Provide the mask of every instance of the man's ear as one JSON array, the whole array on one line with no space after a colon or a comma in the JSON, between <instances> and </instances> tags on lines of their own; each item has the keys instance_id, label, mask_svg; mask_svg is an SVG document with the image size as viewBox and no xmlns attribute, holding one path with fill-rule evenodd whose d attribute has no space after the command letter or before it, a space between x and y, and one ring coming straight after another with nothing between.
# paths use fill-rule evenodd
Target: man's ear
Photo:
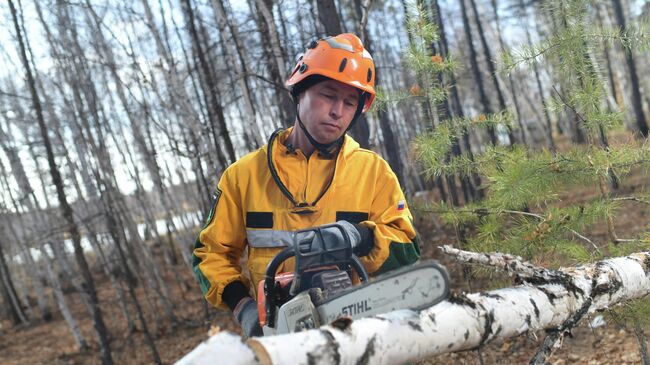
<instances>
[{"instance_id":1,"label":"man's ear","mask_svg":"<svg viewBox=\"0 0 650 365\"><path fill-rule=\"evenodd\" d=\"M304 98L307 91L308 90L302 90L296 97L295 101L297 106L302 102Z\"/></svg>"}]
</instances>

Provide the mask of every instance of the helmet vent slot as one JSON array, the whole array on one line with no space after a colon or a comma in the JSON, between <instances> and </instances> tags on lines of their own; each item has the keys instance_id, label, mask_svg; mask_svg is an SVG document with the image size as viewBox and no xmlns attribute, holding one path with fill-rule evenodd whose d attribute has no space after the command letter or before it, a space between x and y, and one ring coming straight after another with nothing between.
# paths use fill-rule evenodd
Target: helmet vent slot
<instances>
[{"instance_id":1,"label":"helmet vent slot","mask_svg":"<svg viewBox=\"0 0 650 365\"><path fill-rule=\"evenodd\" d=\"M339 68L339 72L343 72L344 68L345 69L347 62L347 58L343 58L340 64Z\"/></svg>"},{"instance_id":2,"label":"helmet vent slot","mask_svg":"<svg viewBox=\"0 0 650 365\"><path fill-rule=\"evenodd\" d=\"M372 79L372 71L369 67L368 69L367 76L367 82L370 82Z\"/></svg>"}]
</instances>

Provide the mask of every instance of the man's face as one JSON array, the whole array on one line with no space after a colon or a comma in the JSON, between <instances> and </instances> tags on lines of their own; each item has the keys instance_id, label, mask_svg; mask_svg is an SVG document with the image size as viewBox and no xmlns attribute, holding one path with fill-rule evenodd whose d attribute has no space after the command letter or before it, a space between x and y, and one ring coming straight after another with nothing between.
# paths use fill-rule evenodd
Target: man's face
<instances>
[{"instance_id":1,"label":"man's face","mask_svg":"<svg viewBox=\"0 0 650 365\"><path fill-rule=\"evenodd\" d=\"M303 122L306 128L313 137L320 143L332 143L344 134L351 122L357 109L359 98L359 94L358 89L334 80L326 80L315 85L309 88L299 96L299 106L298 111Z\"/></svg>"}]
</instances>

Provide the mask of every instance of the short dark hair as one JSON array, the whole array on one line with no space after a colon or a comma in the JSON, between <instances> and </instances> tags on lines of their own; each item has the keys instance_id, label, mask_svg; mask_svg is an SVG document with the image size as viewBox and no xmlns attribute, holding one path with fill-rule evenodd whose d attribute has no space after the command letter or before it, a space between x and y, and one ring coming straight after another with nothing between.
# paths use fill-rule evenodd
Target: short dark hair
<instances>
[{"instance_id":1,"label":"short dark hair","mask_svg":"<svg viewBox=\"0 0 650 365\"><path fill-rule=\"evenodd\" d=\"M311 75L292 87L290 90L290 93L294 100L297 101L300 94L305 91L309 88L321 82L333 79L331 79L323 75L315 74L316 75Z\"/></svg>"}]
</instances>

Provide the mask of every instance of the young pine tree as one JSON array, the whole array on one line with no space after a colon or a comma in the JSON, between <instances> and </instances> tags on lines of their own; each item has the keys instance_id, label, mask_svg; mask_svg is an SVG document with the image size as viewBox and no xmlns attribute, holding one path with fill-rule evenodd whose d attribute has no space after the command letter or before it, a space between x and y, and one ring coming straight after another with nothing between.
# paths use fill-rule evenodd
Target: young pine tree
<instances>
[{"instance_id":1,"label":"young pine tree","mask_svg":"<svg viewBox=\"0 0 650 365\"><path fill-rule=\"evenodd\" d=\"M595 27L596 5L586 0L550 0L542 8L553 29L550 35L538 44L516 48L502 55L501 68L506 72L534 65L547 68L559 82L548 86L553 97L548 107L564 116L563 125L572 127L581 144L570 144L553 152L524 145L503 146L495 145L476 146L460 155L453 156L451 151L455 143L469 133L481 133L491 127L500 130L512 120L511 113L506 110L493 114L433 121L432 114L425 111L445 97L448 87L438 81L440 73L453 72L455 62L432 57L430 45L437 39L436 28L427 22L427 15L419 7L408 24L410 47L405 53L406 66L414 73L418 82L407 92L383 92L380 105L418 98L425 118L432 118L428 121L429 131L419 136L414 143L414 150L425 174L430 177L479 175L484 199L456 207L444 202L433 202L421 209L439 214L444 222L457 228L459 243L462 248L480 252L498 251L519 255L540 265L550 267L593 261L608 256L617 256L650 249L650 225L645 221L645 231L626 234L616 228L617 217L631 204L650 206L650 192L637 189L632 196L614 189L619 186L625 187L626 179L639 173L646 177L650 163L650 142L625 136L621 127L625 115L621 110L609 111L606 102L606 90L598 56L602 41L621 44L624 49L649 49L650 39L647 24L626 27L625 31ZM635 331L639 339L643 338L639 320L650 318L650 303L646 300L638 300L612 313L616 318L631 319L637 324ZM616 142L610 138L614 133L619 137Z\"/></svg>"}]
</instances>

